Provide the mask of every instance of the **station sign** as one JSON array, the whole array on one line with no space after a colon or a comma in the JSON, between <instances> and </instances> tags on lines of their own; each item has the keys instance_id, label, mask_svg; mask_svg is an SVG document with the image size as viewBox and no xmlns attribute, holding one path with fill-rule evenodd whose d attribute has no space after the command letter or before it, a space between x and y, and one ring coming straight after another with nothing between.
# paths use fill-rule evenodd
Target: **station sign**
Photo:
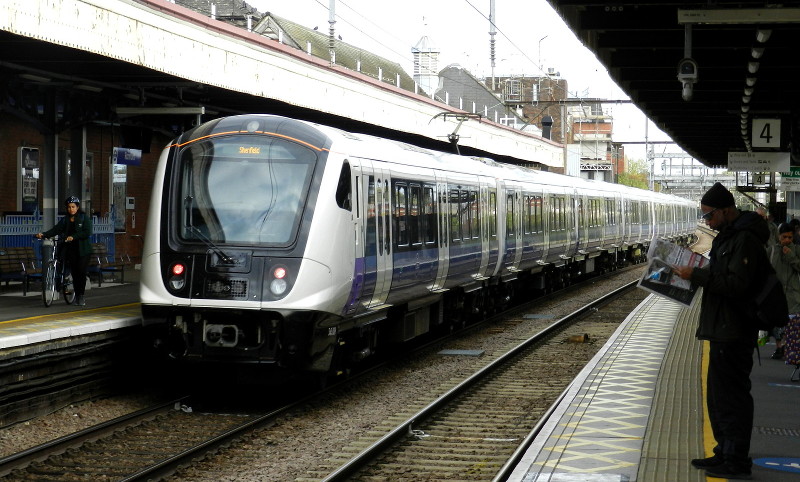
<instances>
[{"instance_id":1,"label":"station sign","mask_svg":"<svg viewBox=\"0 0 800 482\"><path fill-rule=\"evenodd\" d=\"M775 148L777 149L781 147L781 120L773 118L757 118L752 120L752 129L751 146L761 148Z\"/></svg>"},{"instance_id":2,"label":"station sign","mask_svg":"<svg viewBox=\"0 0 800 482\"><path fill-rule=\"evenodd\" d=\"M112 151L112 162L118 164L130 165L137 166L141 165L142 151L139 149L134 149L119 147L114 147Z\"/></svg>"},{"instance_id":3,"label":"station sign","mask_svg":"<svg viewBox=\"0 0 800 482\"><path fill-rule=\"evenodd\" d=\"M728 169L732 171L751 172L782 172L790 170L790 152L728 152Z\"/></svg>"},{"instance_id":4,"label":"station sign","mask_svg":"<svg viewBox=\"0 0 800 482\"><path fill-rule=\"evenodd\" d=\"M780 189L786 191L800 191L800 167L796 167L792 166L790 171L780 173Z\"/></svg>"}]
</instances>

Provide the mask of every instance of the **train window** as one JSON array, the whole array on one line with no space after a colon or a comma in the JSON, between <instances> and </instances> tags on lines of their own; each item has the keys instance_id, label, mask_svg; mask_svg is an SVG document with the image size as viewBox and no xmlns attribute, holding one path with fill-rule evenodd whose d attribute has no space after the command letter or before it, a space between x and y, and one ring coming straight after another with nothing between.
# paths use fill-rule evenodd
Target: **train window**
<instances>
[{"instance_id":1,"label":"train window","mask_svg":"<svg viewBox=\"0 0 800 482\"><path fill-rule=\"evenodd\" d=\"M348 162L345 162L342 167L339 178L335 195L335 199L338 206L343 209L350 211L351 209L351 170Z\"/></svg>"},{"instance_id":2,"label":"train window","mask_svg":"<svg viewBox=\"0 0 800 482\"><path fill-rule=\"evenodd\" d=\"M532 227L532 222L531 203L532 197L529 195L525 195L524 198L523 211L522 215L523 219L523 234L530 234Z\"/></svg>"},{"instance_id":3,"label":"train window","mask_svg":"<svg viewBox=\"0 0 800 482\"><path fill-rule=\"evenodd\" d=\"M610 199L606 199L605 203L606 219L606 224L611 226L616 225L616 213L614 200Z\"/></svg>"},{"instance_id":4,"label":"train window","mask_svg":"<svg viewBox=\"0 0 800 482\"><path fill-rule=\"evenodd\" d=\"M574 208L570 208L575 206L575 199L573 196L569 196L569 197L563 200L562 219L562 230L567 231L569 226L567 219L574 214Z\"/></svg>"},{"instance_id":5,"label":"train window","mask_svg":"<svg viewBox=\"0 0 800 482\"><path fill-rule=\"evenodd\" d=\"M377 240L378 254L382 256L384 249L384 238L385 234L384 229L384 213L382 180L378 179L376 185L376 190L377 200L376 204L377 228L377 234L378 238Z\"/></svg>"},{"instance_id":6,"label":"train window","mask_svg":"<svg viewBox=\"0 0 800 482\"><path fill-rule=\"evenodd\" d=\"M469 191L468 203L470 215L469 214L470 222L470 238L477 239L480 235L480 214L478 192L474 190Z\"/></svg>"},{"instance_id":7,"label":"train window","mask_svg":"<svg viewBox=\"0 0 800 482\"><path fill-rule=\"evenodd\" d=\"M390 205L390 195L389 180L384 179L383 184L382 196L383 202L382 214L385 218L384 222L383 245L384 249L387 255L391 253L390 245L391 246L390 240L391 240L389 229L390 229L388 218L391 216Z\"/></svg>"},{"instance_id":8,"label":"train window","mask_svg":"<svg viewBox=\"0 0 800 482\"><path fill-rule=\"evenodd\" d=\"M460 242L462 235L462 231L460 211L460 191L457 189L451 189L449 198L450 216L450 237L452 242Z\"/></svg>"},{"instance_id":9,"label":"train window","mask_svg":"<svg viewBox=\"0 0 800 482\"><path fill-rule=\"evenodd\" d=\"M461 215L462 229L461 231L463 239L469 240L472 236L472 204L469 199L469 192L465 190L460 191L461 201L461 207L460 205Z\"/></svg>"},{"instance_id":10,"label":"train window","mask_svg":"<svg viewBox=\"0 0 800 482\"><path fill-rule=\"evenodd\" d=\"M543 212L543 197L540 195L536 195L532 197L532 233L539 233L543 232L544 227Z\"/></svg>"},{"instance_id":11,"label":"train window","mask_svg":"<svg viewBox=\"0 0 800 482\"><path fill-rule=\"evenodd\" d=\"M408 197L407 193L408 188L405 183L394 182L394 209L392 218L393 224L393 229L395 237L395 244L398 246L409 246L409 234L408 211L407 207Z\"/></svg>"},{"instance_id":12,"label":"train window","mask_svg":"<svg viewBox=\"0 0 800 482\"><path fill-rule=\"evenodd\" d=\"M423 237L423 241L427 244L436 243L436 228L437 224L436 219L436 205L434 201L433 188L432 186L425 186L422 191L421 220L421 232Z\"/></svg>"},{"instance_id":13,"label":"train window","mask_svg":"<svg viewBox=\"0 0 800 482\"><path fill-rule=\"evenodd\" d=\"M411 245L421 245L420 233L422 232L422 228L421 224L424 217L421 212L420 197L421 199L421 186L412 184L409 188L408 213L407 217L408 221L409 239Z\"/></svg>"},{"instance_id":14,"label":"train window","mask_svg":"<svg viewBox=\"0 0 800 482\"><path fill-rule=\"evenodd\" d=\"M566 228L566 198L562 197L554 198L553 223L553 231L564 231Z\"/></svg>"},{"instance_id":15,"label":"train window","mask_svg":"<svg viewBox=\"0 0 800 482\"><path fill-rule=\"evenodd\" d=\"M515 210L514 195L510 193L507 197L506 216L506 237L510 238L515 236Z\"/></svg>"},{"instance_id":16,"label":"train window","mask_svg":"<svg viewBox=\"0 0 800 482\"><path fill-rule=\"evenodd\" d=\"M376 215L375 194L375 181L374 176L368 176L368 194L366 210L366 220L365 227L366 231L365 240L365 256L375 256L377 251Z\"/></svg>"},{"instance_id":17,"label":"train window","mask_svg":"<svg viewBox=\"0 0 800 482\"><path fill-rule=\"evenodd\" d=\"M497 197L496 193L493 189L489 194L488 204L489 226L489 234L491 238L496 238L497 234Z\"/></svg>"},{"instance_id":18,"label":"train window","mask_svg":"<svg viewBox=\"0 0 800 482\"><path fill-rule=\"evenodd\" d=\"M306 147L290 141L266 136L230 135L192 143L181 151L177 172L182 178L175 198L180 218L180 239L201 243L233 243L247 245L262 244L285 247L294 241L303 214L318 154ZM349 187L345 187L338 194L343 205Z\"/></svg>"}]
</instances>

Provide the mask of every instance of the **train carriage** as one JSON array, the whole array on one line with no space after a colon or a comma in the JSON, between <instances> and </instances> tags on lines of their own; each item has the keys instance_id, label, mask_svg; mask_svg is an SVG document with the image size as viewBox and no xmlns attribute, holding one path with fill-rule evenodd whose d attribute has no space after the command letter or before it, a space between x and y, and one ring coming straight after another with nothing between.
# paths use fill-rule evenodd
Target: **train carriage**
<instances>
[{"instance_id":1,"label":"train carriage","mask_svg":"<svg viewBox=\"0 0 800 482\"><path fill-rule=\"evenodd\" d=\"M463 157L272 115L245 115L214 120L186 133L165 149L159 160L144 250L141 289L143 321L158 346L167 347L172 356L194 361L272 364L276 366L333 373L386 347L437 330L446 330L506 305L517 293L558 288L583 275L642 260L647 243L655 236L677 238L691 235L697 207L690 201L640 190L499 164L487 159Z\"/></svg>"}]
</instances>

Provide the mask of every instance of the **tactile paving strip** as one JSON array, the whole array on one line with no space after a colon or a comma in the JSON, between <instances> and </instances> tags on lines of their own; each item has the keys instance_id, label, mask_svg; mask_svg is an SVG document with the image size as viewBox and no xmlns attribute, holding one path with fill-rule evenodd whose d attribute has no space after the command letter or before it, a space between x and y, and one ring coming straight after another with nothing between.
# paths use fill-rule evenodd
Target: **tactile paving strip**
<instances>
[{"instance_id":1,"label":"tactile paving strip","mask_svg":"<svg viewBox=\"0 0 800 482\"><path fill-rule=\"evenodd\" d=\"M687 347L687 341L669 344L675 331L676 319L686 318L682 312L691 311L678 304L650 295L628 318L619 328L612 339L576 379L561 405L523 459L510 480L538 481L595 480L636 480L648 424L656 393L664 390L657 388L668 347L678 346L677 351L700 349L701 344L691 340L692 347ZM683 423L683 419L676 419L669 423ZM686 384L685 380L675 379L675 383ZM698 432L697 425L687 425ZM680 477L670 480L688 480ZM695 359L701 358L695 351ZM695 391L699 382L695 381Z\"/></svg>"}]
</instances>

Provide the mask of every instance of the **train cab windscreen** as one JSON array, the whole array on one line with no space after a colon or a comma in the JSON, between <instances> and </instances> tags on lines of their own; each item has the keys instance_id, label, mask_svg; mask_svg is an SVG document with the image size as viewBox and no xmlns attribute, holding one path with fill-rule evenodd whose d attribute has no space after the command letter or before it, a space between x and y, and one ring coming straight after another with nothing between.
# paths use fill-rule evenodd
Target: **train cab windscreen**
<instances>
[{"instance_id":1,"label":"train cab windscreen","mask_svg":"<svg viewBox=\"0 0 800 482\"><path fill-rule=\"evenodd\" d=\"M244 135L208 139L191 143L179 155L177 201L181 203L178 232L182 241L221 244L286 246L294 241L308 193L317 158L316 153L309 148L287 140L263 136Z\"/></svg>"}]
</instances>

